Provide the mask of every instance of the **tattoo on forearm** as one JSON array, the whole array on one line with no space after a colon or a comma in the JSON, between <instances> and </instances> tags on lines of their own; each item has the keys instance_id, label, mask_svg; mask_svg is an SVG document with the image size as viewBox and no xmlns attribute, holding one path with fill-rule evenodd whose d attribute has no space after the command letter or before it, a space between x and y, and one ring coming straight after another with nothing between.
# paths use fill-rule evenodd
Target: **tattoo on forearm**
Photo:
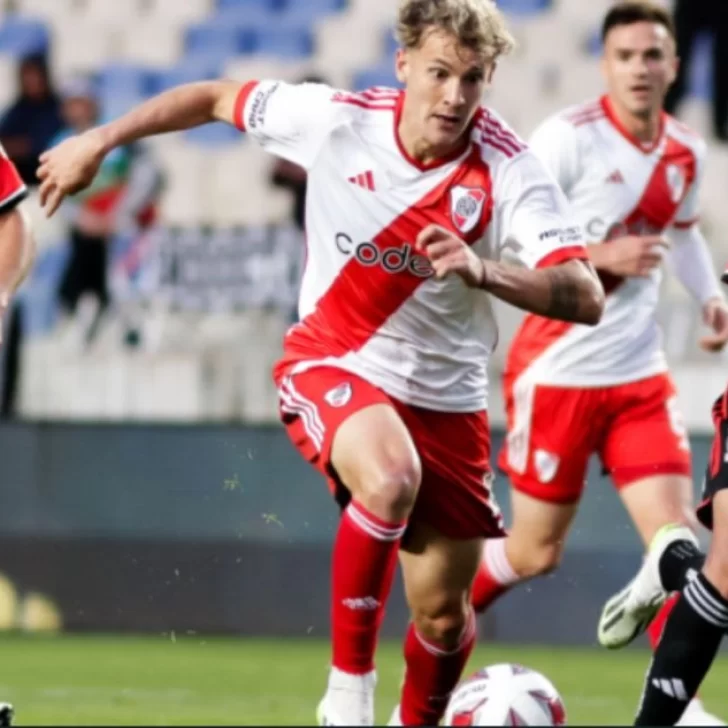
<instances>
[{"instance_id":1,"label":"tattoo on forearm","mask_svg":"<svg viewBox=\"0 0 728 728\"><path fill-rule=\"evenodd\" d=\"M561 270L558 266L548 270L548 275L550 287L550 301L545 313L550 317L567 321L579 321L580 299L579 285L574 281L573 272Z\"/></svg>"}]
</instances>

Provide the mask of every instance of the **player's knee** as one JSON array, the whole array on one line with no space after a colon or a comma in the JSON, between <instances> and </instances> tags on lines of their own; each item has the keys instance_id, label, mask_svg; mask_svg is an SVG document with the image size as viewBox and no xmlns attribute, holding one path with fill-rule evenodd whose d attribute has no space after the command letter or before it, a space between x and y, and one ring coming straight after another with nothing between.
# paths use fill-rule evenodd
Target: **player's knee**
<instances>
[{"instance_id":1,"label":"player's knee","mask_svg":"<svg viewBox=\"0 0 728 728\"><path fill-rule=\"evenodd\" d=\"M470 607L463 594L444 595L441 599L431 600L428 605L413 610L413 621L418 632L427 640L446 650L452 650L457 648L461 641L470 616Z\"/></svg>"},{"instance_id":2,"label":"player's knee","mask_svg":"<svg viewBox=\"0 0 728 728\"><path fill-rule=\"evenodd\" d=\"M544 575L552 572L557 569L560 565L563 553L563 542L543 543L536 546L531 546L525 551L523 556L519 561L516 571L521 578L529 578Z\"/></svg>"},{"instance_id":3,"label":"player's knee","mask_svg":"<svg viewBox=\"0 0 728 728\"><path fill-rule=\"evenodd\" d=\"M406 457L401 459L394 459L378 469L368 478L366 483L362 483L363 499L367 508L376 514L389 519L398 520L406 518L413 508L421 481L421 467L419 461L413 457Z\"/></svg>"}]
</instances>

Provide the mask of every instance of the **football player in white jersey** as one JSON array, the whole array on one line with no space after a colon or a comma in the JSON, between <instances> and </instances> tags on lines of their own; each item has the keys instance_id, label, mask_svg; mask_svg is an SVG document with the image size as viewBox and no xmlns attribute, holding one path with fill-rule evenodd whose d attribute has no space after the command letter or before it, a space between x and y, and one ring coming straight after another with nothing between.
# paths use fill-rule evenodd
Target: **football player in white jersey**
<instances>
[{"instance_id":1,"label":"football player in white jersey","mask_svg":"<svg viewBox=\"0 0 728 728\"><path fill-rule=\"evenodd\" d=\"M708 351L722 348L728 340L728 312L698 220L698 187L705 162L705 144L695 133L662 112L662 101L675 76L677 63L673 22L667 11L653 2L617 2L603 20L603 67L608 92L601 99L568 109L545 121L534 133L530 145L556 177L586 235L590 259L600 275L608 297L605 312L597 328L553 321L528 314L510 346L504 377L508 425L506 445L499 461L513 483L514 522L507 539L488 541L474 588L474 605L481 610L516 583L556 568L584 486L588 459L594 452L600 456L645 544L666 524L680 524L693 540L691 466L687 434L676 405L675 389L668 372L655 317L664 258L671 255L678 278L702 308L703 319L714 331L701 342ZM618 640L623 621L604 620L599 628L602 643ZM663 618L658 618L650 629L653 645L658 641Z\"/></svg>"},{"instance_id":2,"label":"football player in white jersey","mask_svg":"<svg viewBox=\"0 0 728 728\"><path fill-rule=\"evenodd\" d=\"M405 641L406 675L393 723L437 725L475 642L475 620L468 596L486 538L503 536L500 515L491 497L486 365L497 336L487 291L512 304L541 315L591 325L600 320L604 291L587 260L581 231L568 217L565 197L541 163L495 113L479 105L498 58L513 42L492 0L400 0L396 72L405 90L379 88L354 94L312 84L209 82L179 87L146 102L116 121L68 141L40 157L41 198L51 215L66 195L88 185L109 149L145 136L219 120L234 124L269 151L304 167L309 172L306 215L308 252L299 305L300 321L285 336L284 354L273 373L279 387L281 417L296 447L326 478L343 511L332 552L332 664L328 689L318 709L321 724L373 725L374 657L377 636L399 555L412 619Z\"/></svg>"}]
</instances>

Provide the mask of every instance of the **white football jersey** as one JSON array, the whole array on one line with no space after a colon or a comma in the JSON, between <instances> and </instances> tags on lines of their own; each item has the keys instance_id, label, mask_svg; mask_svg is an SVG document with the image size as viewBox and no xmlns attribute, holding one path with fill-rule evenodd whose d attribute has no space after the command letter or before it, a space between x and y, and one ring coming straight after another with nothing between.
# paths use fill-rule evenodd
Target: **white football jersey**
<instances>
[{"instance_id":1,"label":"white football jersey","mask_svg":"<svg viewBox=\"0 0 728 728\"><path fill-rule=\"evenodd\" d=\"M316 84L291 85L275 81L250 82L241 90L236 107L236 124L269 151L304 167L309 172L306 211L307 260L299 300L300 321L288 331L278 372L294 373L325 364L353 372L404 403L445 412L474 412L486 407L488 358L498 338L488 294L468 288L457 275L435 281L428 258L416 252L413 245L420 230L433 223L449 228L470 244L480 256L496 259L508 256L531 268L585 256L582 233L566 214L567 200L541 163L495 113L482 107L474 120L467 147L450 158L425 166L408 156L396 133L405 93L379 88L355 94Z\"/></svg>"},{"instance_id":2,"label":"white football jersey","mask_svg":"<svg viewBox=\"0 0 728 728\"><path fill-rule=\"evenodd\" d=\"M606 96L594 102L571 108L545 121L534 133L529 146L546 164L571 202L571 214L582 227L589 243L605 242L627 234L669 234L671 228L686 229L697 223L698 188L707 146L696 134L666 114L662 116L659 139L649 146L632 137L615 116ZM663 271L657 267L648 278L623 278L600 272L607 297L604 314L596 328L527 315L509 350L506 374L510 377L523 377L531 382L570 386L609 386L634 381L665 371L667 367L655 314Z\"/></svg>"}]
</instances>

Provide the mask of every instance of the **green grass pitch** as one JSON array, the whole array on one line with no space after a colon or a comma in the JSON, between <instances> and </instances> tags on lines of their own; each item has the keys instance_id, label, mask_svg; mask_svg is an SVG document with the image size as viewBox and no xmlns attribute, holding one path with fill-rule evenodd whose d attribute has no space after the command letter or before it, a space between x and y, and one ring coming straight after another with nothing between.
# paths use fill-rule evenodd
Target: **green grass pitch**
<instances>
[{"instance_id":1,"label":"green grass pitch","mask_svg":"<svg viewBox=\"0 0 728 728\"><path fill-rule=\"evenodd\" d=\"M315 707L325 684L328 654L327 643L317 639L283 640L259 640L170 635L155 637L89 636L38 637L0 636L0 699L15 703L18 725L313 725ZM553 680L565 699L570 724L631 724L649 655L640 649L613 653L591 649L530 647L481 644L469 663L469 670L503 661L518 662L542 671ZM377 715L381 725L385 723L397 698L402 669L399 644L389 642L380 646L378 662ZM724 717L728 716L728 666L719 658L702 693L708 708Z\"/></svg>"}]
</instances>

